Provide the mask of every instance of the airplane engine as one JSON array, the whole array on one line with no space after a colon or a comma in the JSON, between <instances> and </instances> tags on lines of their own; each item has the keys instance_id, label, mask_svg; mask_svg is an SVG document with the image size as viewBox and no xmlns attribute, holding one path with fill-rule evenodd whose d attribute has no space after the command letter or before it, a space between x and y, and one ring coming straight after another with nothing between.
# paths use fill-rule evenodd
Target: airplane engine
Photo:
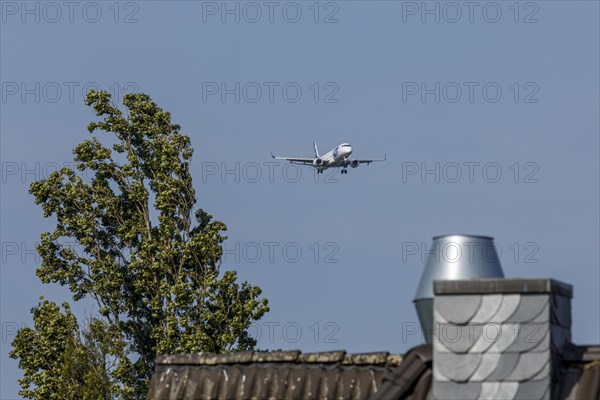
<instances>
[{"instance_id":1,"label":"airplane engine","mask_svg":"<svg viewBox=\"0 0 600 400\"><path fill-rule=\"evenodd\" d=\"M358 160L351 160L350 163L351 167L354 168L358 167L360 163L359 162Z\"/></svg>"},{"instance_id":2,"label":"airplane engine","mask_svg":"<svg viewBox=\"0 0 600 400\"><path fill-rule=\"evenodd\" d=\"M313 165L315 166L319 166L323 165L323 160L319 158L317 158L313 161Z\"/></svg>"}]
</instances>

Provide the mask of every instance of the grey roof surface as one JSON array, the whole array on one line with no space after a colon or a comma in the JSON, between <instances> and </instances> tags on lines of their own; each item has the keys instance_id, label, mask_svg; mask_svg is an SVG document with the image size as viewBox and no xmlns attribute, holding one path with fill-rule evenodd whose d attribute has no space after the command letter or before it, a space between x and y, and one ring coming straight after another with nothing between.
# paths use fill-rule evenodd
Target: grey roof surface
<instances>
[{"instance_id":1,"label":"grey roof surface","mask_svg":"<svg viewBox=\"0 0 600 400\"><path fill-rule=\"evenodd\" d=\"M378 391L373 395L372 400L404 399L409 400L424 400L429 398L431 389L432 373L432 345L421 345L408 352L401 365L395 369L383 379L383 383Z\"/></svg>"},{"instance_id":2,"label":"grey roof surface","mask_svg":"<svg viewBox=\"0 0 600 400\"><path fill-rule=\"evenodd\" d=\"M251 351L224 355L204 354L193 354L158 356L156 362L156 370L150 383L149 400L202 399L325 399L333 398L354 399L369 399L377 390L385 377L403 361L401 355L391 355L387 352L348 354L344 351L337 351L317 353L302 353L298 351L270 352L255 352Z\"/></svg>"},{"instance_id":3,"label":"grey roof surface","mask_svg":"<svg viewBox=\"0 0 600 400\"><path fill-rule=\"evenodd\" d=\"M561 370L558 379L560 383L554 385L552 393L552 398L561 400L565 399L572 400L579 399L600 400L600 345L588 346L582 346L568 345L566 354L563 357Z\"/></svg>"},{"instance_id":4,"label":"grey roof surface","mask_svg":"<svg viewBox=\"0 0 600 400\"><path fill-rule=\"evenodd\" d=\"M203 354L192 354L159 356L156 361L156 370L151 381L148 400L249 399L328 399L425 400L432 399L432 345L423 345L414 348L403 357L386 353L347 354L343 351L316 353L302 353L298 351L272 352L246 352L223 355ZM552 398L562 400L600 400L600 346L581 346L569 345L561 363L561 369L552 387Z\"/></svg>"}]
</instances>

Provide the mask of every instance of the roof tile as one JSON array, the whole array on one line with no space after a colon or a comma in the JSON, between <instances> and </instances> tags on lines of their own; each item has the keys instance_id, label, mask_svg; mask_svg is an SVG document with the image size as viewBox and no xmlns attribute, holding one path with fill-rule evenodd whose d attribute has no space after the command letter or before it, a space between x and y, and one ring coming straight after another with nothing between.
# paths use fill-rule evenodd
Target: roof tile
<instances>
[{"instance_id":1,"label":"roof tile","mask_svg":"<svg viewBox=\"0 0 600 400\"><path fill-rule=\"evenodd\" d=\"M346 354L342 362L342 364L346 365L350 364L357 365L382 365L387 364L388 366L387 360L390 352L373 352L370 353Z\"/></svg>"},{"instance_id":2,"label":"roof tile","mask_svg":"<svg viewBox=\"0 0 600 400\"><path fill-rule=\"evenodd\" d=\"M343 351L318 352L314 353L301 353L298 358L298 362L309 363L333 363L342 362L347 352Z\"/></svg>"}]
</instances>

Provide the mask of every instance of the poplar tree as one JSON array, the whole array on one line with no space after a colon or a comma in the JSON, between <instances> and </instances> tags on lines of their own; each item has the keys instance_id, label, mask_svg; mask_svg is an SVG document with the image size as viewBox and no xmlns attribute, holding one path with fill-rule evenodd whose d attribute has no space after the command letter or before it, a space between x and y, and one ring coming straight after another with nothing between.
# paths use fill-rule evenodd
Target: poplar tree
<instances>
[{"instance_id":1,"label":"poplar tree","mask_svg":"<svg viewBox=\"0 0 600 400\"><path fill-rule=\"evenodd\" d=\"M145 399L156 354L201 352L222 353L252 349L257 343L247 332L252 322L258 320L269 310L267 300L260 297L261 289L246 282L239 283L236 272L220 270L226 226L201 209L196 209L196 196L190 172L193 151L189 137L180 132L180 126L172 123L170 113L163 111L145 94L128 94L123 98L124 111L113 102L109 93L102 91L89 91L85 104L92 107L100 120L88 125L88 131L99 135L84 141L73 150L77 171L64 168L31 185L30 190L45 216L56 220L54 231L43 233L37 250L41 257L41 265L36 272L41 281L66 286L72 292L74 301L92 298L99 312L84 324L79 324L65 303L62 310L55 304L44 299L32 310L35 326L19 330L10 356L17 359L25 376L20 380L22 397L38 399L91 399L106 398Z\"/></svg>"}]
</instances>

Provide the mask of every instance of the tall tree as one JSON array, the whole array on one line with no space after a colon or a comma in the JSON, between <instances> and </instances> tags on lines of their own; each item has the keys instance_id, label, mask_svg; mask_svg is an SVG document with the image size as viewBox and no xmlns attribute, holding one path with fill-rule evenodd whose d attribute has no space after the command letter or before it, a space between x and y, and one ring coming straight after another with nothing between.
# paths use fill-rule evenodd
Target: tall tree
<instances>
[{"instance_id":1,"label":"tall tree","mask_svg":"<svg viewBox=\"0 0 600 400\"><path fill-rule=\"evenodd\" d=\"M127 399L145 398L156 354L206 351L217 353L251 349L257 342L249 336L248 329L252 321L260 319L268 310L267 300L260 297L261 289L244 282L240 284L234 271L220 271L224 225L201 209L195 210L196 197L190 172L192 153L189 137L180 132L180 126L171 123L170 113L163 111L145 94L129 94L124 97L125 112L112 102L110 93L90 91L85 101L102 120L88 124L89 132L101 131L111 135L112 146L106 145L95 137L79 144L73 151L77 167L83 174L64 168L31 185L30 190L47 217L55 216L57 223L54 231L43 233L37 249L43 262L36 273L44 283L56 282L68 286L75 300L91 297L97 303L99 314L85 330L88 340L79 340L92 354L100 354L98 363L85 366L89 371L103 364L113 384L112 396ZM19 332L13 344L12 357L23 359L26 338L45 339L52 331L26 329ZM40 375L33 381L36 386L48 371L43 367L20 363L27 376ZM31 391L23 390L22 395L42 399ZM72 318L72 314L58 316L55 309L54 318ZM115 363L105 363L106 357L114 357ZM46 326L41 320L36 328ZM75 338L79 333L72 329Z\"/></svg>"}]
</instances>

